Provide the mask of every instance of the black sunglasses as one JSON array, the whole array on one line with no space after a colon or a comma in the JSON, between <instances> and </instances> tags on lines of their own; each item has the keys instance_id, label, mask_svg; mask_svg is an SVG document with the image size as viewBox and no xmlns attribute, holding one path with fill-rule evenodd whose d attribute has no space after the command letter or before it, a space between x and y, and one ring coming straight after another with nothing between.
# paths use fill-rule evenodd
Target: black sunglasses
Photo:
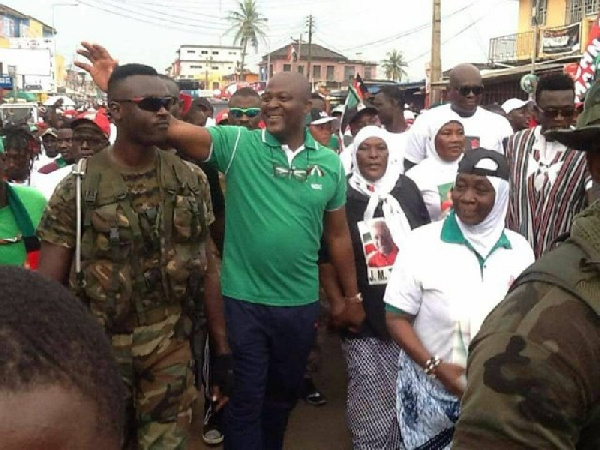
<instances>
[{"instance_id":1,"label":"black sunglasses","mask_svg":"<svg viewBox=\"0 0 600 450\"><path fill-rule=\"evenodd\" d=\"M571 118L575 116L576 111L575 107L568 107L564 108L550 108L546 109L542 108L539 108L546 117L554 119L558 117L559 113L564 118Z\"/></svg>"},{"instance_id":2,"label":"black sunglasses","mask_svg":"<svg viewBox=\"0 0 600 450\"><path fill-rule=\"evenodd\" d=\"M483 90L483 86L462 86L457 89L461 96L466 97L472 92L474 95L478 96L482 94Z\"/></svg>"},{"instance_id":3,"label":"black sunglasses","mask_svg":"<svg viewBox=\"0 0 600 450\"><path fill-rule=\"evenodd\" d=\"M116 102L125 102L134 103L138 107L144 111L157 112L164 108L168 111L174 104L175 100L173 97L152 97L135 97L131 99L125 99L113 100Z\"/></svg>"}]
</instances>

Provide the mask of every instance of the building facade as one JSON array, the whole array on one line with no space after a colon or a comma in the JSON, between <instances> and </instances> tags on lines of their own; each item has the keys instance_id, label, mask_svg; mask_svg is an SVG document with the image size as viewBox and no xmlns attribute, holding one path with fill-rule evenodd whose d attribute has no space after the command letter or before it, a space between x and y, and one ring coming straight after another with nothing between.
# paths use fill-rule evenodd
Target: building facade
<instances>
[{"instance_id":1,"label":"building facade","mask_svg":"<svg viewBox=\"0 0 600 450\"><path fill-rule=\"evenodd\" d=\"M175 61L167 70L167 74L172 77L179 80L184 79L197 81L203 84L205 89L219 89L223 79L234 74L238 71L241 58L241 47L213 45L182 45L177 51L177 57Z\"/></svg>"},{"instance_id":2,"label":"building facade","mask_svg":"<svg viewBox=\"0 0 600 450\"><path fill-rule=\"evenodd\" d=\"M310 47L311 59L310 73L308 73L308 60L309 46L307 42L295 43L280 48L264 56L259 64L259 72L263 81L277 73L294 71L306 74L313 85L324 85L328 88L339 89L348 85L348 81L358 74L365 80L377 78L377 63L359 60L352 60L341 54L314 43ZM269 72L267 77L267 64Z\"/></svg>"}]
</instances>

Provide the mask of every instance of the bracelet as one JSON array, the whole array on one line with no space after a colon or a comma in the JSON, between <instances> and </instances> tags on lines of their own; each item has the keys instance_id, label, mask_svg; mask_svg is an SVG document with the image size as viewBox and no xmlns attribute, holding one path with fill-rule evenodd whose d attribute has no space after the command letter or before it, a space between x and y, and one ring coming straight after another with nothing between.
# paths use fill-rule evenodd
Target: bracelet
<instances>
[{"instance_id":1,"label":"bracelet","mask_svg":"<svg viewBox=\"0 0 600 450\"><path fill-rule=\"evenodd\" d=\"M439 365L440 365L441 361L437 356L433 356L425 362L425 366L424 371L426 375L430 377L435 378L435 372Z\"/></svg>"},{"instance_id":2,"label":"bracelet","mask_svg":"<svg viewBox=\"0 0 600 450\"><path fill-rule=\"evenodd\" d=\"M359 293L352 297L346 297L346 300L350 303L362 303L363 299L362 295L359 291Z\"/></svg>"}]
</instances>

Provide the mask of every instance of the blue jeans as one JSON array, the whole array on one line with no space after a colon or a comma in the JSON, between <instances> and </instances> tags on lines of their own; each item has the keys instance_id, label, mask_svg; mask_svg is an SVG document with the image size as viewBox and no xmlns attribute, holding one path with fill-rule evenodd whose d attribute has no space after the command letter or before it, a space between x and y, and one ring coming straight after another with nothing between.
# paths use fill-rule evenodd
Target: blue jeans
<instances>
[{"instance_id":1,"label":"blue jeans","mask_svg":"<svg viewBox=\"0 0 600 450\"><path fill-rule=\"evenodd\" d=\"M278 307L256 304L225 297L224 304L228 337L234 360L235 385L231 399L225 410L225 450L282 450L284 435L290 413L295 405L301 387L309 353L315 339L315 325L319 311L319 303L296 307Z\"/></svg>"}]
</instances>

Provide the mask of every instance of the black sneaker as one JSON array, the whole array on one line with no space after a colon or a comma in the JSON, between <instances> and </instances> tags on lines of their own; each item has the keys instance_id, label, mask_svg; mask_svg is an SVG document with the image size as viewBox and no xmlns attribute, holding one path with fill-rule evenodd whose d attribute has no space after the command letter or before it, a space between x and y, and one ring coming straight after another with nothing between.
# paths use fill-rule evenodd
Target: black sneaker
<instances>
[{"instance_id":1,"label":"black sneaker","mask_svg":"<svg viewBox=\"0 0 600 450\"><path fill-rule=\"evenodd\" d=\"M219 445L224 442L224 435L221 428L217 415L213 414L212 409L213 408L209 408L205 415L202 436L204 443L210 446L214 446Z\"/></svg>"},{"instance_id":2,"label":"black sneaker","mask_svg":"<svg viewBox=\"0 0 600 450\"><path fill-rule=\"evenodd\" d=\"M317 389L313 382L311 378L306 378L304 382L304 386L303 397L305 401L309 404L313 406L322 406L326 404L327 400L325 396Z\"/></svg>"}]
</instances>

